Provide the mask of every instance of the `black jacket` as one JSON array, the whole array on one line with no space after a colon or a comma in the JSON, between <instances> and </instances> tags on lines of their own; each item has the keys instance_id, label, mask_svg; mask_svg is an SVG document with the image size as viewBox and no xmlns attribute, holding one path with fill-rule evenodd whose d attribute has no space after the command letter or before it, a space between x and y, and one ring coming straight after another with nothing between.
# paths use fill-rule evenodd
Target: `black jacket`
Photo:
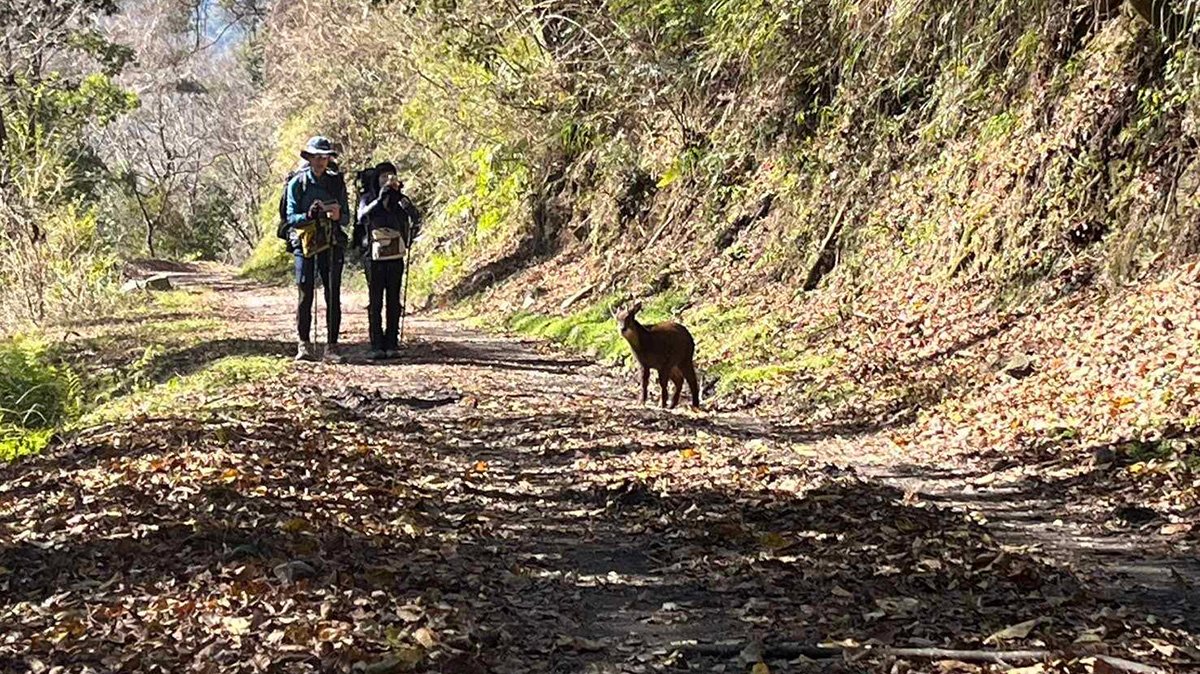
<instances>
[{"instance_id":1,"label":"black jacket","mask_svg":"<svg viewBox=\"0 0 1200 674\"><path fill-rule=\"evenodd\" d=\"M370 232L378 228L389 228L401 232L407 245L410 245L419 231L421 217L415 206L407 196L396 190L385 190L381 199L374 191L363 194L360 198L357 217L353 232L354 244L365 251L370 249Z\"/></svg>"}]
</instances>

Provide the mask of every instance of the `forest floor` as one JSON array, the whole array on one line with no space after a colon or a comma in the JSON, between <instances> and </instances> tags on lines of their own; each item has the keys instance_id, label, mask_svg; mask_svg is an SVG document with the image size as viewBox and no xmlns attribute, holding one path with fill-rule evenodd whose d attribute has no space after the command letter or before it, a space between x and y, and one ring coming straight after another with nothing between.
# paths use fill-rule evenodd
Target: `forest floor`
<instances>
[{"instance_id":1,"label":"forest floor","mask_svg":"<svg viewBox=\"0 0 1200 674\"><path fill-rule=\"evenodd\" d=\"M294 290L241 281L220 268L191 268L175 277L196 299L123 327L120 319L85 322L68 338L92 350L97 333L128 330L89 357L98 364L140 353L148 374L132 401L98 415L42 455L0 467L0 672L67 672L660 672L1006 671L1193 671L1200 668L1200 571L1195 536L1169 536L1151 508L1096 506L1117 466L1099 457L1084 477L1057 478L1056 466L958 465L927 446L911 457L873 453L870 427L818 430L761 412L666 410L638 404L633 373L581 359L544 343L483 334L427 316L409 318L403 357L377 365L366 360L364 295L346 294L342 340L352 346L346 364L292 363ZM188 330L189 339L141 353L128 342L168 333L172 325Z\"/></svg>"}]
</instances>

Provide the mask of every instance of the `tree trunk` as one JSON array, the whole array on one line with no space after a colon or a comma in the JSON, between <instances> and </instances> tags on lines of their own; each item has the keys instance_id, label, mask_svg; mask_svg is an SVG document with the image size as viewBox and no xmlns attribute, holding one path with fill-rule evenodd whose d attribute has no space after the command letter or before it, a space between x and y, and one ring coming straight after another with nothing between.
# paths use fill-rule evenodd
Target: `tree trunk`
<instances>
[{"instance_id":1,"label":"tree trunk","mask_svg":"<svg viewBox=\"0 0 1200 674\"><path fill-rule=\"evenodd\" d=\"M154 229L150 220L147 220L146 237L145 239L149 257L153 259L157 257L154 246Z\"/></svg>"},{"instance_id":2,"label":"tree trunk","mask_svg":"<svg viewBox=\"0 0 1200 674\"><path fill-rule=\"evenodd\" d=\"M834 218L822 242L817 255L806 276L803 286L803 290L808 291L814 290L824 275L834 268L836 261L836 254L839 243L839 237L843 227L844 217L848 204L843 203Z\"/></svg>"},{"instance_id":3,"label":"tree trunk","mask_svg":"<svg viewBox=\"0 0 1200 674\"><path fill-rule=\"evenodd\" d=\"M155 223L147 209L142 196L137 186L137 175L131 172L129 178L130 186L143 218L146 233L145 236L145 241L150 258L156 258L156 254L154 246Z\"/></svg>"}]
</instances>

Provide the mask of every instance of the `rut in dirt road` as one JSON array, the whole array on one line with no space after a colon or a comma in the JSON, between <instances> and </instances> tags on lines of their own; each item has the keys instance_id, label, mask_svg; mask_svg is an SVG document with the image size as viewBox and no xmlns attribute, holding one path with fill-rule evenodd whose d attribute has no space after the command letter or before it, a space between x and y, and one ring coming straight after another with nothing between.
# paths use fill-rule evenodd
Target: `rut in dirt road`
<instances>
[{"instance_id":1,"label":"rut in dirt road","mask_svg":"<svg viewBox=\"0 0 1200 674\"><path fill-rule=\"evenodd\" d=\"M1083 642L1144 662L1164 659L1153 643L1194 643L1194 626L1146 620L1145 610L1107 600L1102 578L1073 572L1002 545L982 526L803 451L814 431L790 431L719 414L665 411L637 405L634 379L535 343L485 336L442 321L409 319L412 338L399 361L369 365L358 347L345 365L296 364L274 379L251 383L229 394L242 402L200 420L172 415L89 430L58 452L2 469L0 563L2 588L0 662L11 672L58 664L104 671L287 672L605 672L746 671L760 659L774 672L892 670L891 661L852 650L860 660L809 660L779 645L860 644L977 648L1028 643L1073 654ZM290 294L233 282L221 289L237 332L188 353L192 368L229 346L287 357ZM732 645L698 653L691 642ZM346 315L361 311L361 297L352 296ZM362 340L351 319L349 341Z\"/></svg>"}]
</instances>

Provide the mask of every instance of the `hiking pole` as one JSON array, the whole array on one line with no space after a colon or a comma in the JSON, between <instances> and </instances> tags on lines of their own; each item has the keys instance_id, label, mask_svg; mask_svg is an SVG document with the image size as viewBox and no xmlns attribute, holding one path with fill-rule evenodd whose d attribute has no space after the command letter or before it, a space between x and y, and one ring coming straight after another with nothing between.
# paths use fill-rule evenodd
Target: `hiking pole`
<instances>
[{"instance_id":1,"label":"hiking pole","mask_svg":"<svg viewBox=\"0 0 1200 674\"><path fill-rule=\"evenodd\" d=\"M400 310L401 310L399 335L398 342L403 344L404 329L404 325L407 312L407 296L408 280L410 272L410 263L412 247L410 243L406 249L402 280L402 286Z\"/></svg>"},{"instance_id":2,"label":"hiking pole","mask_svg":"<svg viewBox=\"0 0 1200 674\"><path fill-rule=\"evenodd\" d=\"M327 308L324 301L324 285L321 278L315 256L314 257L312 269L313 279L313 294L312 303L313 307L312 316L314 338L324 334L324 348L319 352L321 356L318 360L323 362L325 353L328 348L328 329L322 327L324 323L322 313L323 305L327 314ZM317 353L316 344L314 339L314 358Z\"/></svg>"}]
</instances>

